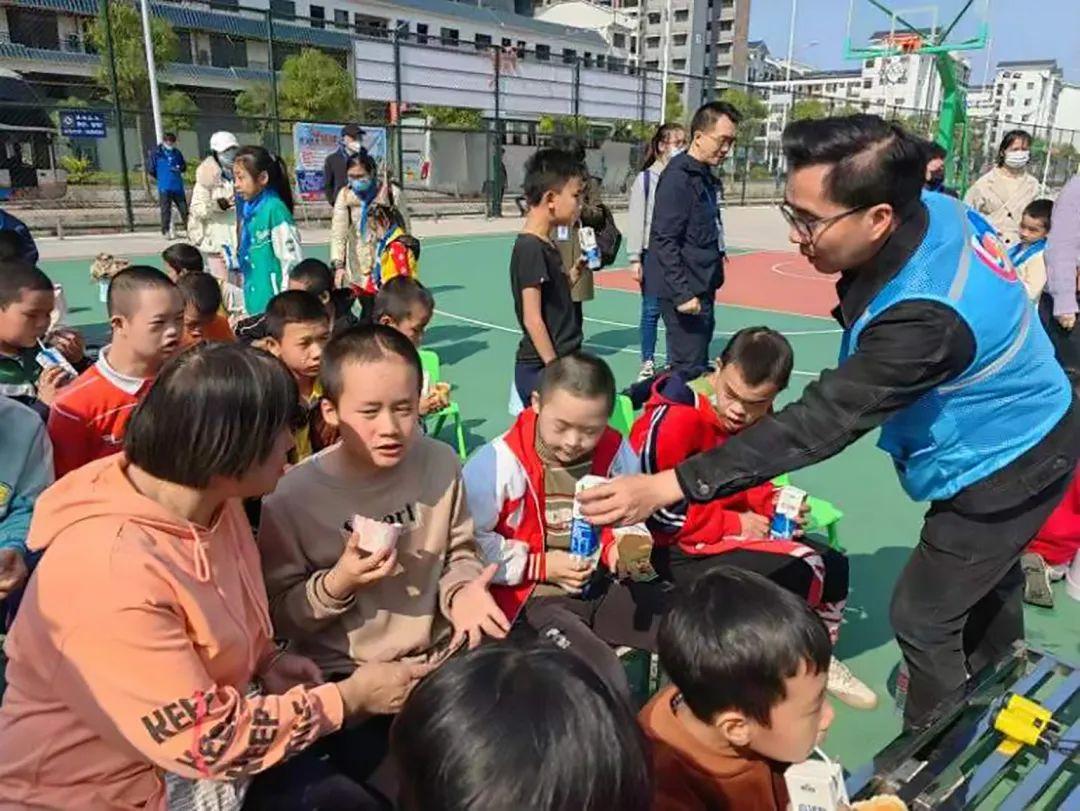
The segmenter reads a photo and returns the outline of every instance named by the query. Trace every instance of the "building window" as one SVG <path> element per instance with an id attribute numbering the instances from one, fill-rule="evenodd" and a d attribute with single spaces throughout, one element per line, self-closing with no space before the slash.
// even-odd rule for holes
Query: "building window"
<path id="1" fill-rule="evenodd" d="M 247 49 L 245 40 L 234 40 L 226 35 L 210 34 L 211 60 L 211 65 L 215 67 L 227 68 L 238 67 L 247 67 Z"/>
<path id="2" fill-rule="evenodd" d="M 676 46 L 684 46 L 687 41 L 687 34 L 676 34 L 673 38 L 673 44 Z"/>
<path id="3" fill-rule="evenodd" d="M 192 37 L 190 31 L 177 31 L 177 53 L 175 59 L 176 62 L 184 64 L 193 64 L 192 51 Z"/>
<path id="4" fill-rule="evenodd" d="M 309 9 L 310 23 L 311 27 L 316 28 L 325 28 L 325 8 L 321 6 L 311 5 Z"/>
<path id="5" fill-rule="evenodd" d="M 457 47 L 459 42 L 459 30 L 445 27 L 441 27 L 440 37 L 442 45 L 449 47 Z"/>
<path id="6" fill-rule="evenodd" d="M 335 9 L 334 12 L 334 24 L 336 28 L 343 29 L 347 29 L 349 22 L 349 14 L 347 10 Z"/>
<path id="7" fill-rule="evenodd" d="M 568 48 L 564 48 L 562 52 L 562 62 L 565 64 L 573 64 L 576 62 L 577 58 L 576 50 Z"/>
<path id="8" fill-rule="evenodd" d="M 1028 82 L 1026 86 L 1028 90 L 1033 90 L 1035 86 L 1035 82 Z"/>
<path id="9" fill-rule="evenodd" d="M 656 25 L 660 24 L 661 20 L 661 14 L 656 12 L 648 13 L 648 23 L 652 25 Z"/>
<path id="10" fill-rule="evenodd" d="M 518 59 L 525 59 L 527 52 L 527 46 L 526 41 L 519 40 L 516 47 Z"/>
<path id="11" fill-rule="evenodd" d="M 584 63 L 585 68 L 593 68 L 593 55 L 589 52 L 585 52 L 583 57 Z"/>
<path id="12" fill-rule="evenodd" d="M 682 71 L 686 69 L 686 59 L 674 59 L 672 62 L 672 66 L 674 70 Z"/>
<path id="13" fill-rule="evenodd" d="M 865 68 L 873 68 L 875 65 L 875 59 L 872 58 L 865 60 L 864 65 Z"/>
<path id="14" fill-rule="evenodd" d="M 536 57 L 538 61 L 550 61 L 550 46 L 541 44 L 536 45 Z"/>
<path id="15" fill-rule="evenodd" d="M 894 100 L 894 105 L 897 106 L 904 106 L 905 102 L 905 100 L 903 97 L 899 97 Z"/>
<path id="16" fill-rule="evenodd" d="M 675 10 L 674 17 L 674 22 L 687 22 L 689 14 L 688 10 Z"/>
<path id="17" fill-rule="evenodd" d="M 651 36 L 646 39 L 646 44 L 647 48 L 652 49 L 656 49 L 660 47 L 660 36 Z"/>
<path id="18" fill-rule="evenodd" d="M 477 51 L 484 51 L 489 50 L 492 44 L 492 39 L 490 35 L 478 33 L 474 35 L 474 44 Z"/>
<path id="19" fill-rule="evenodd" d="M 271 12 L 273 17 L 286 20 L 291 20 L 295 19 L 296 13 L 296 4 L 291 0 L 271 0 L 270 5 Z"/>
<path id="20" fill-rule="evenodd" d="M 716 74 L 718 78 L 726 78 L 730 77 L 731 73 L 731 66 L 718 66 L 717 69 Z"/>
<path id="21" fill-rule="evenodd" d="M 508 38 L 502 38 L 501 43 L 503 49 L 508 49 L 512 48 L 513 44 L 512 39 Z"/>
<path id="22" fill-rule="evenodd" d="M 870 79 L 864 79 L 862 85 L 864 89 L 871 89 L 873 85 L 873 81 Z"/>
<path id="23" fill-rule="evenodd" d="M 418 23 L 416 26 L 416 36 L 418 44 L 427 44 L 428 40 L 428 33 L 429 29 L 427 24 Z"/>
<path id="24" fill-rule="evenodd" d="M 720 22 L 720 33 L 730 33 L 733 31 L 733 27 L 734 23 L 730 20 L 724 20 Z"/>
<path id="25" fill-rule="evenodd" d="M 649 60 L 645 62 L 645 66 L 647 69 L 654 70 L 659 68 L 659 60 Z"/>
<path id="26" fill-rule="evenodd" d="M 354 27 L 356 32 L 362 35 L 378 38 L 387 38 L 389 29 L 389 20 L 382 18 L 355 13 L 354 16 Z"/>
<path id="27" fill-rule="evenodd" d="M 613 47 L 618 48 L 625 48 L 626 44 L 626 38 L 625 34 L 621 33 L 614 33 L 612 37 L 612 43 Z"/>

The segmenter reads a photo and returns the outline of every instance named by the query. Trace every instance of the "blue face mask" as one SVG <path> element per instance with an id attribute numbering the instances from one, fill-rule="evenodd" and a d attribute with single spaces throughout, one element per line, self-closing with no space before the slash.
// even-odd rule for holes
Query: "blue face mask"
<path id="1" fill-rule="evenodd" d="M 350 187 L 357 196 L 362 196 L 371 190 L 373 183 L 372 177 L 365 177 L 350 181 Z"/>

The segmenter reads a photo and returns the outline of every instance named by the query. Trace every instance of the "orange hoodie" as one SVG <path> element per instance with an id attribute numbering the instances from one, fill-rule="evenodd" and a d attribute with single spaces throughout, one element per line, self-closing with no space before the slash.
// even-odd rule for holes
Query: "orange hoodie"
<path id="1" fill-rule="evenodd" d="M 0 809 L 67 808 L 83 810 L 164 808 L 163 770 L 187 777 L 231 778 L 263 770 L 341 726 L 343 709 L 339 692 L 333 684 L 294 688 L 282 696 L 247 697 L 248 687 L 275 651 L 258 553 L 239 502 L 228 502 L 210 528 L 195 527 L 136 491 L 126 476 L 122 453 L 90 463 L 62 479 L 38 499 L 28 539 L 29 548 L 47 551 L 32 577 L 6 645 L 8 687 L 0 713 Z"/>

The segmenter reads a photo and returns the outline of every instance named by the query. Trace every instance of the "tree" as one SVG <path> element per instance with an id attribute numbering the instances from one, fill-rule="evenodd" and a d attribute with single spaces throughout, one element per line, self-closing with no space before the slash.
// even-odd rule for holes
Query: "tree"
<path id="1" fill-rule="evenodd" d="M 480 110 L 464 108 L 437 106 L 424 106 L 420 113 L 429 119 L 433 127 L 440 127 L 464 130 L 483 130 L 484 120 Z"/>
<path id="2" fill-rule="evenodd" d="M 742 114 L 742 120 L 737 126 L 737 137 L 740 144 L 747 149 L 752 148 L 757 137 L 761 135 L 762 126 L 768 115 L 768 109 L 764 102 L 743 90 L 729 88 L 724 90 L 719 98 L 733 105 Z"/>
<path id="3" fill-rule="evenodd" d="M 589 132 L 589 122 L 583 117 L 576 118 L 571 115 L 545 115 L 540 117 L 538 124 L 538 132 L 542 134 L 583 139 Z"/>
<path id="4" fill-rule="evenodd" d="M 790 111 L 789 120 L 792 122 L 811 119 L 819 119 L 828 117 L 830 113 L 824 102 L 818 99 L 802 99 L 795 102 Z"/>
<path id="5" fill-rule="evenodd" d="M 298 54 L 292 55 L 284 61 L 278 86 L 279 94 L 279 113 L 282 118 L 300 121 L 335 121 L 351 117 L 356 107 L 353 85 L 348 71 L 332 57 L 316 49 L 305 48 Z"/>
<path id="6" fill-rule="evenodd" d="M 109 4 L 114 52 L 112 56 L 116 69 L 116 89 L 122 107 L 132 111 L 143 111 L 149 104 L 149 82 L 140 13 L 135 5 L 117 0 L 107 0 Z M 168 22 L 158 17 L 151 17 L 151 39 L 155 64 L 160 68 L 175 59 L 178 48 L 178 38 Z M 94 78 L 112 100 L 112 80 L 107 34 L 104 15 L 99 15 L 89 30 L 90 41 L 97 52 L 103 55 Z"/>
<path id="7" fill-rule="evenodd" d="M 176 133 L 182 130 L 189 130 L 194 129 L 193 118 L 197 115 L 199 110 L 198 106 L 190 96 L 179 90 L 172 90 L 161 97 L 161 111 L 164 130 Z"/>
<path id="8" fill-rule="evenodd" d="M 664 116 L 663 123 L 685 123 L 686 112 L 682 101 L 681 94 L 677 87 L 674 83 L 669 82 L 666 87 L 665 94 Z"/>

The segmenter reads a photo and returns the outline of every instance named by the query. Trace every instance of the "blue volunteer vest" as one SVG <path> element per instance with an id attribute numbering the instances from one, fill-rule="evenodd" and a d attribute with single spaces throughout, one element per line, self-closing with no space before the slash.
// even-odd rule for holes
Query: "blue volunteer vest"
<path id="1" fill-rule="evenodd" d="M 1050 342 L 995 231 L 981 216 L 956 199 L 935 193 L 925 193 L 922 199 L 929 213 L 929 225 L 924 240 L 897 275 L 874 297 L 863 314 L 844 333 L 841 348 L 841 362 L 856 350 L 860 333 L 879 313 L 904 300 L 931 300 L 951 307 L 970 328 L 975 340 L 975 356 L 969 367 L 957 378 L 932 390 L 893 416 L 883 426 L 878 445 L 892 457 L 904 489 L 914 500 L 943 500 L 998 471 L 1038 443 L 1060 420 L 1071 403 L 1071 387 L 1055 358 Z"/>

